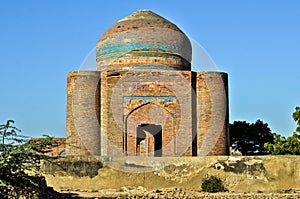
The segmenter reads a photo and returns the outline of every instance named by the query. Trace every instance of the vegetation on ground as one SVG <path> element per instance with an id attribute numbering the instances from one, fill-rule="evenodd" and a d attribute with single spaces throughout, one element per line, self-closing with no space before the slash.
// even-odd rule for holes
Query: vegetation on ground
<path id="1" fill-rule="evenodd" d="M 1 140 L 0 147 L 0 198 L 18 198 L 22 197 L 29 198 L 33 198 L 43 191 L 41 189 L 46 187 L 45 179 L 39 174 L 40 168 L 40 164 L 42 160 L 50 161 L 53 157 L 46 156 L 45 153 L 57 145 L 52 137 L 46 136 L 45 139 L 37 140 L 32 140 L 26 136 L 20 135 L 21 130 L 14 126 L 13 127 L 14 120 L 9 120 L 4 124 L 0 124 L 0 136 Z"/>
<path id="2" fill-rule="evenodd" d="M 214 193 L 218 192 L 222 192 L 227 191 L 227 190 L 223 184 L 222 180 L 218 177 L 213 175 L 205 177 L 202 181 L 202 186 L 201 184 L 202 191 L 207 192 Z"/>

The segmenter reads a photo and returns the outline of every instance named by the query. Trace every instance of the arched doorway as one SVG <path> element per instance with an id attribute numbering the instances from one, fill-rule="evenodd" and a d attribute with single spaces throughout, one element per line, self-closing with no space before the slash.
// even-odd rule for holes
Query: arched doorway
<path id="1" fill-rule="evenodd" d="M 149 154 L 152 154 L 156 157 L 161 157 L 162 155 L 162 127 L 161 125 L 153 124 L 138 124 L 136 128 L 137 134 L 137 142 L 136 140 L 137 146 L 136 144 L 137 155 L 141 156 L 145 156 Z"/>
<path id="2" fill-rule="evenodd" d="M 125 118 L 124 125 L 125 123 L 125 130 L 123 140 L 123 149 L 125 154 L 129 156 L 148 156 L 153 157 L 172 156 L 176 153 L 175 148 L 176 144 L 175 131 L 174 115 L 164 108 L 163 106 L 149 102 L 137 107 L 128 114 Z"/>

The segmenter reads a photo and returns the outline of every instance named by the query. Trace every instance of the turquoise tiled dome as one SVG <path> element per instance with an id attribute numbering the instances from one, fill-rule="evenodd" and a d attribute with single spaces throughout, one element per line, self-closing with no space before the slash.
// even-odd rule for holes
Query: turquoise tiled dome
<path id="1" fill-rule="evenodd" d="M 191 63 L 192 50 L 190 42 L 187 36 L 174 24 L 160 16 L 148 10 L 140 10 L 120 20 L 105 32 L 98 41 L 96 49 L 97 70 L 109 70 L 132 69 L 144 69 L 153 68 L 173 70 L 190 70 L 191 68 L 190 61 Z"/>

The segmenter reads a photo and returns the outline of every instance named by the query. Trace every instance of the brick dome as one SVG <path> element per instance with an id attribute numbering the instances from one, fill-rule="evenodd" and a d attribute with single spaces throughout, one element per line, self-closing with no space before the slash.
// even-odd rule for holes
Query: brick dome
<path id="1" fill-rule="evenodd" d="M 122 19 L 111 27 L 102 35 L 98 41 L 96 49 L 97 70 L 103 71 L 106 70 L 139 69 L 152 69 L 183 70 L 191 70 L 191 61 L 192 51 L 191 44 L 187 36 L 174 24 L 162 17 L 148 10 L 140 10 Z"/>

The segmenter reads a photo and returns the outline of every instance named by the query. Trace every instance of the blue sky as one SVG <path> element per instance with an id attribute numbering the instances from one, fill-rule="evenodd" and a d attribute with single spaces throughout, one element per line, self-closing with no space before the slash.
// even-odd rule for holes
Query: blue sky
<path id="1" fill-rule="evenodd" d="M 58 137 L 65 137 L 66 83 L 66 76 L 69 71 L 78 70 L 83 60 L 94 47 L 102 33 L 118 20 L 139 9 L 149 9 L 163 16 L 176 24 L 187 34 L 203 46 L 213 59 L 220 71 L 226 71 L 229 75 L 230 121 L 241 120 L 252 122 L 260 119 L 268 123 L 273 131 L 285 135 L 291 135 L 295 128 L 295 123 L 291 116 L 296 106 L 300 106 L 299 78 L 300 74 L 300 1 L 253 0 L 237 1 L 165 0 L 161 1 L 121 0 L 102 1 L 96 0 L 47 0 L 43 1 L 33 0 L 20 1 L 14 0 L 2 0 L 0 4 L 0 62 L 1 72 L 0 122 L 4 123 L 7 119 L 13 119 L 26 135 L 37 136 L 48 134 Z"/>

